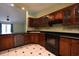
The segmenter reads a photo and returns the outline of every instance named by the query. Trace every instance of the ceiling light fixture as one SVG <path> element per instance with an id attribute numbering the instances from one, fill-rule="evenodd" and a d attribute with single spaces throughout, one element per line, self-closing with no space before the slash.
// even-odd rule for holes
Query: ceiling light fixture
<path id="1" fill-rule="evenodd" d="M 9 17 L 8 15 L 6 20 L 9 21 L 10 20 Z"/>
<path id="2" fill-rule="evenodd" d="M 11 4 L 12 7 L 14 7 L 14 4 Z"/>
<path id="3" fill-rule="evenodd" d="M 23 8 L 22 6 L 22 10 L 25 10 L 24 6 Z"/>

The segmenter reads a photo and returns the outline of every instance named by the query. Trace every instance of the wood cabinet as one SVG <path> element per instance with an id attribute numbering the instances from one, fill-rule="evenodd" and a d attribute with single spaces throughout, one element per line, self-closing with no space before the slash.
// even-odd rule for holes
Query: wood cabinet
<path id="1" fill-rule="evenodd" d="M 29 34 L 25 34 L 25 44 L 29 44 L 33 43 L 42 45 L 43 47 L 45 44 L 45 35 L 42 33 L 27 33 Z"/>
<path id="2" fill-rule="evenodd" d="M 64 18 L 63 23 L 66 25 L 72 24 L 72 19 L 71 15 L 72 11 L 71 13 L 71 8 L 66 8 L 64 11 Z"/>
<path id="3" fill-rule="evenodd" d="M 59 10 L 51 13 L 47 15 L 43 16 L 39 18 L 32 18 L 34 19 L 38 19 L 34 21 L 32 20 L 33 21 L 30 20 L 29 24 L 30 24 L 34 23 L 34 28 L 35 26 L 38 27 L 38 26 L 41 27 L 49 26 L 48 23 L 50 21 L 52 21 L 52 24 L 58 24 L 59 23 L 65 25 L 79 25 L 79 4 L 72 4 L 72 5 Z M 33 26 L 33 25 L 29 25 L 32 26 Z M 47 18 L 46 19 L 46 17 L 47 17 Z M 47 19 L 49 20 L 46 20 Z M 36 24 L 37 24 L 37 25 L 36 26 Z"/>
<path id="4" fill-rule="evenodd" d="M 30 34 L 26 33 L 28 34 L 24 34 L 24 44 L 29 44 L 30 42 Z"/>
<path id="5" fill-rule="evenodd" d="M 37 18 L 29 18 L 28 22 L 29 20 L 28 24 L 29 22 L 29 27 L 35 27 L 39 26 L 38 23 Z"/>
<path id="6" fill-rule="evenodd" d="M 60 40 L 60 44 L 59 49 L 60 47 L 59 51 L 60 55 L 67 56 L 69 56 L 70 55 L 71 43 L 70 39 L 65 38 L 61 38 Z"/>
<path id="7" fill-rule="evenodd" d="M 40 27 L 45 27 L 49 26 L 48 23 L 48 18 L 46 17 L 42 17 L 40 18 L 29 18 L 29 27 L 33 27 L 37 28 Z"/>
<path id="8" fill-rule="evenodd" d="M 0 51 L 3 50 L 4 50 L 15 47 L 24 45 L 25 44 L 33 44 L 31 43 L 35 44 L 39 44 L 43 46 L 45 45 L 45 37 L 43 33 L 27 33 L 25 34 L 8 34 L 0 35 Z"/>
<path id="9" fill-rule="evenodd" d="M 38 43 L 39 41 L 39 33 L 32 33 L 28 34 L 30 35 L 30 43 Z"/>
<path id="10" fill-rule="evenodd" d="M 8 35 L 3 34 L 5 35 L 0 35 L 0 50 L 4 50 L 7 49 L 14 47 L 13 43 L 14 43 L 13 39 L 13 35 L 10 35 L 6 34 Z"/>
<path id="11" fill-rule="evenodd" d="M 64 14 L 64 18 L 63 23 L 66 25 L 78 25 L 79 23 L 79 4 L 75 4 L 73 5 L 68 7 L 64 9 L 63 8 Z"/>
<path id="12" fill-rule="evenodd" d="M 45 46 L 45 34 L 44 33 L 40 33 L 39 36 L 39 42 L 38 43 L 43 46 Z"/>
<path id="13" fill-rule="evenodd" d="M 62 56 L 79 56 L 79 51 L 78 53 L 79 49 L 79 40 L 77 39 L 64 37 L 61 37 L 60 39 L 59 50 L 59 54 Z"/>
<path id="14" fill-rule="evenodd" d="M 79 56 L 79 39 L 77 40 L 72 40 L 71 52 L 71 55 L 74 56 Z"/>
<path id="15" fill-rule="evenodd" d="M 44 34 L 40 33 L 31 33 L 30 36 L 30 42 L 32 43 L 36 43 L 44 46 L 45 41 L 45 37 Z"/>
<path id="16" fill-rule="evenodd" d="M 59 11 L 55 13 L 55 20 L 60 20 L 61 21 L 62 20 L 63 22 L 63 11 Z"/>
<path id="17" fill-rule="evenodd" d="M 79 4 L 77 4 L 73 6 L 73 15 L 75 24 L 79 24 Z"/>

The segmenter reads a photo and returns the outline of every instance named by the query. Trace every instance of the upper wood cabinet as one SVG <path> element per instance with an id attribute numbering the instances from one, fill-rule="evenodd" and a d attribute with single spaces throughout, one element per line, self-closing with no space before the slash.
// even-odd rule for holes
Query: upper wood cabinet
<path id="1" fill-rule="evenodd" d="M 38 23 L 37 18 L 29 18 L 28 22 L 29 20 L 28 24 L 29 22 L 29 27 L 38 27 L 39 26 Z"/>
<path id="2" fill-rule="evenodd" d="M 73 16 L 75 20 L 75 24 L 79 24 L 79 4 L 75 4 L 77 5 L 74 5 L 73 12 Z"/>
<path id="3" fill-rule="evenodd" d="M 51 13 L 47 15 L 43 16 L 39 18 L 34 18 L 31 20 L 29 20 L 29 23 L 32 28 L 33 26 L 36 27 L 46 27 L 54 24 L 58 24 L 69 25 L 78 25 L 79 23 L 79 4 L 73 4 L 73 5 L 66 7 L 57 11 Z M 34 19 L 36 20 L 33 20 Z M 50 24 L 49 25 L 49 23 L 50 23 Z"/>
<path id="4" fill-rule="evenodd" d="M 48 18 L 44 17 L 40 17 L 42 18 L 29 18 L 29 27 L 36 27 L 34 28 L 43 27 L 47 27 L 48 25 Z"/>
<path id="5" fill-rule="evenodd" d="M 72 24 L 72 19 L 71 14 L 72 16 L 71 12 L 72 14 L 71 9 L 72 8 L 68 8 L 64 10 L 63 9 L 64 14 L 64 18 L 63 23 L 66 24 Z"/>
<path id="6" fill-rule="evenodd" d="M 64 9 L 63 8 L 64 16 L 63 24 L 68 25 L 78 25 L 79 23 L 79 4 L 75 4 L 71 6 Z"/>
<path id="7" fill-rule="evenodd" d="M 57 12 L 56 12 L 54 20 L 55 19 L 56 20 L 61 20 L 59 21 L 63 20 L 63 11 L 59 11 Z"/>

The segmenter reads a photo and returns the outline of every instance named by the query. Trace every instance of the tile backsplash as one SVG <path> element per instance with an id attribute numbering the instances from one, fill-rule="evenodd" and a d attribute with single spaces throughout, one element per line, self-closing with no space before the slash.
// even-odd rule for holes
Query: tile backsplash
<path id="1" fill-rule="evenodd" d="M 28 30 L 31 31 L 31 30 L 34 31 L 32 30 L 36 31 L 38 30 L 39 31 L 56 31 L 65 32 L 63 31 L 70 32 L 78 32 L 79 34 L 79 25 L 68 25 L 57 24 L 55 25 L 51 26 L 53 27 L 41 27 L 43 28 L 39 27 L 38 29 L 34 28 L 30 28 L 29 26 Z"/>

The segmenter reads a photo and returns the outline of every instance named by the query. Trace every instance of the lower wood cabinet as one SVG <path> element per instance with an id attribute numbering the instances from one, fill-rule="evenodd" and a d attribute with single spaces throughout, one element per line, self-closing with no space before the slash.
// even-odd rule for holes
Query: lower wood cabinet
<path id="1" fill-rule="evenodd" d="M 24 34 L 24 44 L 29 44 L 30 42 L 30 35 L 27 33 L 28 34 Z"/>
<path id="2" fill-rule="evenodd" d="M 39 41 L 39 33 L 31 33 L 30 36 L 30 43 L 38 43 Z"/>
<path id="3" fill-rule="evenodd" d="M 39 44 L 44 46 L 45 38 L 44 34 L 42 33 L 28 33 L 24 34 L 8 34 L 0 35 L 0 51 L 3 50 L 4 50 L 15 47 L 20 46 L 26 44 Z"/>
<path id="4" fill-rule="evenodd" d="M 59 54 L 62 56 L 79 56 L 79 39 L 75 39 L 71 38 L 62 37 L 61 36 L 60 40 L 59 44 L 60 42 L 59 47 Z"/>
<path id="5" fill-rule="evenodd" d="M 31 43 L 39 44 L 44 46 L 45 38 L 44 34 L 42 33 L 29 33 L 25 34 L 25 44 L 33 44 Z"/>
<path id="6" fill-rule="evenodd" d="M 59 49 L 60 47 L 59 51 L 60 55 L 66 56 L 70 55 L 71 44 L 70 39 L 65 38 L 61 38 L 60 41 Z"/>
<path id="7" fill-rule="evenodd" d="M 44 33 L 40 33 L 39 38 L 39 44 L 43 46 L 45 46 L 45 34 Z"/>
<path id="8" fill-rule="evenodd" d="M 3 50 L 11 48 L 15 45 L 12 44 L 14 43 L 13 39 L 13 35 L 7 35 L 9 34 L 5 35 L 0 35 L 0 50 Z"/>
<path id="9" fill-rule="evenodd" d="M 71 52 L 71 55 L 74 56 L 79 56 L 79 39 L 77 40 L 72 40 Z"/>

